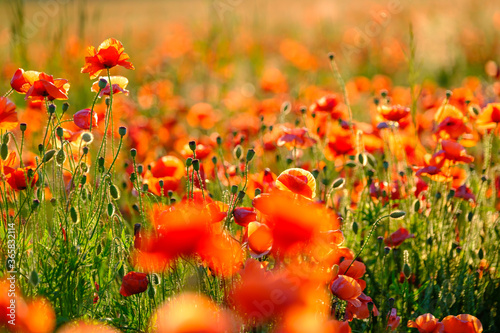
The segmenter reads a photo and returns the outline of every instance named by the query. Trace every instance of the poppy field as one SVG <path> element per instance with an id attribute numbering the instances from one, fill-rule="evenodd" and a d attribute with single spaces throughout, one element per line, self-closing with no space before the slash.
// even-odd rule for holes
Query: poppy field
<path id="1" fill-rule="evenodd" d="M 417 3 L 407 0 L 314 1 L 208 0 L 170 1 L 15 0 L 0 4 L 0 270 L 0 332 L 50 333 L 109 332 L 208 333 L 238 332 L 313 333 L 383 332 L 456 333 L 500 332 L 500 9 L 496 0 L 422 1 Z"/>

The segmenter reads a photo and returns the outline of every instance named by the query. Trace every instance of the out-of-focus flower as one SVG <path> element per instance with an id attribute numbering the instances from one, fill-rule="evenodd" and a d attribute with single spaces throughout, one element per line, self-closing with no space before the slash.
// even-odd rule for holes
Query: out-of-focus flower
<path id="1" fill-rule="evenodd" d="M 410 108 L 399 105 L 394 105 L 390 106 L 386 105 L 379 105 L 378 109 L 382 117 L 388 121 L 399 122 L 410 115 Z"/>
<path id="2" fill-rule="evenodd" d="M 467 314 L 461 314 L 453 317 L 452 315 L 445 317 L 442 321 L 444 328 L 444 333 L 482 333 L 483 329 L 481 322 L 475 317 L 471 315 Z"/>
<path id="3" fill-rule="evenodd" d="M 120 294 L 126 297 L 146 291 L 149 283 L 146 273 L 130 272 L 123 277 L 122 284 L 120 290 Z"/>
<path id="4" fill-rule="evenodd" d="M 399 325 L 401 320 L 401 316 L 397 316 L 397 309 L 393 307 L 388 315 L 388 321 L 387 328 L 390 328 L 391 331 L 395 331 Z"/>
<path id="5" fill-rule="evenodd" d="M 156 333 L 178 333 L 195 332 L 218 333 L 235 332 L 234 321 L 229 313 L 221 309 L 207 297 L 192 293 L 184 293 L 174 298 L 158 309 L 152 320 L 151 325 Z"/>
<path id="6" fill-rule="evenodd" d="M 16 109 L 16 105 L 6 97 L 0 97 L 0 130 L 4 130 L 9 131 L 13 129 L 18 125 L 18 119 Z"/>
<path id="7" fill-rule="evenodd" d="M 112 95 L 122 93 L 128 96 L 129 92 L 126 88 L 129 82 L 127 78 L 122 76 L 111 76 L 111 83 L 113 88 Z M 106 88 L 100 89 L 99 86 L 99 80 L 106 80 L 110 79 L 107 77 L 99 77 L 98 81 L 94 82 L 92 86 L 91 91 L 98 93 L 100 90 L 99 97 L 105 96 L 109 96 L 111 92 L 109 82 L 107 82 Z"/>
<path id="8" fill-rule="evenodd" d="M 257 219 L 257 215 L 254 209 L 249 207 L 238 207 L 234 209 L 233 214 L 235 222 L 235 223 L 244 227 L 249 226 L 247 225 L 251 222 L 255 222 Z"/>
<path id="9" fill-rule="evenodd" d="M 407 326 L 411 328 L 417 328 L 419 333 L 443 333 L 444 329 L 444 325 L 430 313 L 428 313 L 417 317 L 415 321 L 409 320 Z"/>
<path id="10" fill-rule="evenodd" d="M 184 165 L 181 160 L 174 156 L 164 156 L 155 162 L 151 163 L 151 170 L 147 170 L 144 176 L 144 183 L 149 184 L 149 191 L 157 195 L 161 195 L 161 187 L 158 181 L 162 180 L 164 184 L 163 187 L 163 194 L 166 195 L 169 190 L 175 191 L 179 186 L 182 178 L 185 174 Z"/>
<path id="11" fill-rule="evenodd" d="M 10 167 L 4 167 L 4 174 L 8 183 L 13 189 L 17 191 L 24 190 L 28 187 L 28 182 L 30 185 L 30 187 L 34 187 L 38 179 L 38 173 L 34 171 L 35 169 L 31 167 L 27 167 L 14 169 Z"/>
<path id="12" fill-rule="evenodd" d="M 190 108 L 186 116 L 186 119 L 189 125 L 194 128 L 200 127 L 204 129 L 209 129 L 215 126 L 215 125 L 218 120 L 218 116 L 213 108 L 211 104 L 205 103 L 197 103 Z"/>
<path id="13" fill-rule="evenodd" d="M 317 142 L 309 136 L 307 128 L 292 128 L 283 126 L 282 131 L 283 129 L 283 135 L 278 138 L 277 142 L 277 146 L 281 147 L 282 146 L 286 146 L 290 150 L 297 148 L 303 149 L 308 148 L 312 146 Z"/>
<path id="14" fill-rule="evenodd" d="M 75 321 L 77 322 L 72 322 L 65 325 L 56 332 L 60 333 L 119 333 L 120 331 L 110 326 L 100 323 L 96 321 Z"/>
<path id="15" fill-rule="evenodd" d="M 385 242 L 386 246 L 393 247 L 397 247 L 402 244 L 405 240 L 410 238 L 414 238 L 415 236 L 414 234 L 410 234 L 408 230 L 402 227 L 401 227 L 390 235 L 384 239 L 384 244 Z"/>
<path id="16" fill-rule="evenodd" d="M 330 114 L 331 118 L 335 120 L 341 119 L 345 117 L 345 113 L 341 103 L 338 96 L 334 94 L 328 94 L 315 101 L 309 108 L 310 113 L 322 113 L 322 112 Z"/>
<path id="17" fill-rule="evenodd" d="M 288 92 L 288 85 L 285 77 L 279 69 L 271 67 L 266 69 L 261 79 L 260 85 L 262 90 L 265 91 L 274 93 L 278 94 Z"/>
<path id="18" fill-rule="evenodd" d="M 250 250 L 254 257 L 261 257 L 269 253 L 272 248 L 273 241 L 271 229 L 267 225 L 257 222 L 249 222 L 247 231 L 248 235 L 248 246 Z"/>
<path id="19" fill-rule="evenodd" d="M 100 44 L 97 50 L 92 46 L 88 47 L 89 56 L 85 58 L 85 64 L 81 71 L 83 73 L 89 73 L 91 79 L 98 77 L 99 73 L 103 70 L 112 68 L 116 66 L 121 66 L 131 70 L 135 69 L 133 65 L 129 60 L 128 54 L 124 52 L 124 48 L 121 42 L 113 38 L 109 38 Z"/>
<path id="20" fill-rule="evenodd" d="M 91 123 L 92 120 L 92 126 L 94 129 L 97 125 L 98 121 L 98 116 L 96 111 L 92 112 L 92 110 L 88 108 L 79 111 L 74 114 L 73 118 L 74 124 L 80 128 L 85 130 L 90 129 Z"/>

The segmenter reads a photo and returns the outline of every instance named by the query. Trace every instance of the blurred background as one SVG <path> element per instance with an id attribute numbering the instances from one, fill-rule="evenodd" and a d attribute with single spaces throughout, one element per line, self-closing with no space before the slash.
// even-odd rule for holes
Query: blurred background
<path id="1" fill-rule="evenodd" d="M 91 97 L 88 76 L 80 73 L 88 45 L 98 46 L 105 38 L 112 37 L 122 41 L 137 71 L 125 73 L 131 82 L 142 83 L 161 78 L 173 82 L 173 90 L 189 99 L 216 100 L 227 88 L 244 85 L 250 88 L 256 84 L 266 68 L 275 67 L 286 73 L 291 95 L 300 94 L 301 89 L 310 85 L 334 85 L 327 60 L 327 52 L 334 51 L 341 71 L 347 79 L 361 75 L 371 78 L 376 75 L 389 75 L 395 83 L 403 85 L 430 80 L 443 87 L 452 88 L 470 74 L 486 80 L 485 65 L 488 60 L 500 60 L 500 8 L 498 0 L 445 0 L 441 1 L 379 0 L 338 1 L 328 0 L 182 0 L 107 1 L 79 0 L 3 0 L 0 5 L 0 36 L 1 90 L 7 91 L 11 75 L 18 68 L 44 71 L 57 77 L 68 78 L 72 86 L 71 101 L 84 108 Z M 203 91 L 202 96 L 196 96 L 200 84 Z M 139 86 L 132 84 L 128 87 L 133 92 Z M 81 91 L 75 100 L 75 90 Z"/>

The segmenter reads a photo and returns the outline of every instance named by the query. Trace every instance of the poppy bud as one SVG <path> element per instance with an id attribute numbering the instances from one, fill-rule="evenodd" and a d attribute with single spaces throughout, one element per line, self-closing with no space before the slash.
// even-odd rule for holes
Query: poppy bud
<path id="1" fill-rule="evenodd" d="M 59 165 L 63 165 L 66 159 L 66 156 L 64 151 L 61 147 L 61 149 L 57 151 L 56 158 L 56 163 Z"/>
<path id="2" fill-rule="evenodd" d="M 196 148 L 196 142 L 194 141 L 189 141 L 188 146 L 189 144 L 189 149 L 190 147 L 191 151 L 195 152 Z"/>
<path id="3" fill-rule="evenodd" d="M 192 162 L 193 168 L 197 173 L 200 169 L 200 164 L 198 159 L 194 159 Z"/>
<path id="4" fill-rule="evenodd" d="M 238 189 L 238 186 L 236 185 L 232 185 L 231 190 L 231 192 L 233 195 L 237 193 Z"/>
<path id="5" fill-rule="evenodd" d="M 358 223 L 354 221 L 352 227 L 354 234 L 357 234 L 358 230 Z"/>
<path id="6" fill-rule="evenodd" d="M 107 107 L 109 107 L 111 102 L 110 98 L 109 97 L 105 99 L 105 103 Z"/>
<path id="7" fill-rule="evenodd" d="M 83 133 L 81 137 L 84 142 L 88 144 L 92 142 L 93 140 L 93 136 L 90 132 L 86 132 L 84 133 Z"/>
<path id="8" fill-rule="evenodd" d="M 331 51 L 328 55 L 330 61 L 333 61 L 335 57 L 334 53 L 332 52 Z"/>
<path id="9" fill-rule="evenodd" d="M 130 181 L 133 183 L 137 180 L 137 176 L 136 173 L 131 173 L 130 177 Z"/>
<path id="10" fill-rule="evenodd" d="M 217 158 L 218 157 L 214 156 L 212 158 L 212 162 L 215 166 L 217 163 Z"/>
<path id="11" fill-rule="evenodd" d="M 31 284 L 35 287 L 38 285 L 39 281 L 39 277 L 36 270 L 33 270 L 30 275 L 30 276 L 29 280 Z"/>
<path id="12" fill-rule="evenodd" d="M 172 198 L 174 192 L 171 190 L 169 190 L 168 193 L 169 198 Z"/>
<path id="13" fill-rule="evenodd" d="M 55 154 L 56 152 L 56 150 L 54 149 L 47 151 L 44 155 L 42 159 L 42 163 L 45 163 L 51 160 Z"/>
<path id="14" fill-rule="evenodd" d="M 417 200 L 419 199 L 415 200 L 413 207 L 414 205 L 414 211 L 417 212 L 420 210 L 421 205 L 419 200 Z"/>
<path id="15" fill-rule="evenodd" d="M 107 208 L 107 212 L 110 217 L 114 215 L 115 211 L 115 208 L 113 204 L 112 203 L 108 203 Z"/>
<path id="16" fill-rule="evenodd" d="M 62 112 L 65 113 L 69 108 L 70 104 L 66 102 L 64 104 L 63 102 L 62 108 Z"/>
<path id="17" fill-rule="evenodd" d="M 388 299 L 388 307 L 392 309 L 394 305 L 395 301 L 395 299 L 391 297 L 391 298 Z"/>
<path id="18" fill-rule="evenodd" d="M 380 93 L 382 97 L 382 98 L 386 98 L 388 94 L 388 91 L 384 89 L 380 91 Z"/>
<path id="19" fill-rule="evenodd" d="M 380 102 L 379 98 L 375 97 L 373 101 L 376 106 L 378 106 Z"/>
<path id="20" fill-rule="evenodd" d="M 78 221 L 78 214 L 75 208 L 73 207 L 71 207 L 70 210 L 70 216 L 73 222 L 73 223 L 77 223 Z"/>
<path id="21" fill-rule="evenodd" d="M 22 132 L 26 131 L 27 127 L 27 124 L 25 123 L 20 123 L 20 129 Z"/>
<path id="22" fill-rule="evenodd" d="M 383 167 L 386 171 L 389 167 L 389 163 L 387 161 L 383 161 Z"/>
<path id="23" fill-rule="evenodd" d="M 456 248 L 457 254 L 460 254 L 462 250 L 462 247 L 459 246 Z"/>
<path id="24" fill-rule="evenodd" d="M 349 168 L 353 168 L 356 167 L 356 163 L 353 161 L 350 161 L 346 162 L 345 166 Z"/>
<path id="25" fill-rule="evenodd" d="M 254 195 L 255 197 L 260 195 L 261 193 L 261 189 L 260 188 L 256 188 L 254 192 Z"/>
<path id="26" fill-rule="evenodd" d="M 131 156 L 134 158 L 135 158 L 137 154 L 137 150 L 134 148 L 133 147 L 130 151 Z"/>
<path id="27" fill-rule="evenodd" d="M 42 153 L 44 149 L 44 145 L 43 144 L 39 144 L 38 146 L 38 150 L 41 154 Z"/>
<path id="28" fill-rule="evenodd" d="M 57 107 L 53 104 L 51 104 L 48 106 L 48 110 L 47 110 L 49 114 L 53 114 L 55 112 L 56 108 Z"/>
<path id="29" fill-rule="evenodd" d="M 154 299 L 155 295 L 156 291 L 155 293 L 155 287 L 154 289 L 153 284 L 150 284 L 148 288 L 148 296 L 150 299 Z"/>
<path id="30" fill-rule="evenodd" d="M 220 146 L 222 143 L 222 139 L 219 135 L 216 139 L 217 146 L 218 144 Z"/>
<path id="31" fill-rule="evenodd" d="M 238 199 L 241 200 L 245 197 L 246 193 L 243 191 L 239 191 L 238 195 Z"/>
<path id="32" fill-rule="evenodd" d="M 384 238 L 382 236 L 378 236 L 377 239 L 377 241 L 380 245 L 382 243 Z"/>
<path id="33" fill-rule="evenodd" d="M 82 150 L 83 154 L 86 155 L 88 154 L 89 148 L 87 147 L 83 147 Z"/>
<path id="34" fill-rule="evenodd" d="M 176 201 L 176 199 L 174 198 L 170 198 L 170 203 L 173 205 Z"/>
<path id="35" fill-rule="evenodd" d="M 333 183 L 332 186 L 333 189 L 339 189 L 343 187 L 345 183 L 345 179 L 341 178 L 336 179 Z"/>
<path id="36" fill-rule="evenodd" d="M 294 161 L 290 158 L 287 158 L 286 161 L 287 165 L 289 165 Z"/>
<path id="37" fill-rule="evenodd" d="M 117 186 L 113 184 L 111 184 L 109 189 L 110 193 L 110 196 L 115 200 L 116 200 L 120 198 L 120 192 Z"/>
<path id="38" fill-rule="evenodd" d="M 39 207 L 40 201 L 38 199 L 34 199 L 33 201 L 32 208 L 34 210 Z"/>
<path id="39" fill-rule="evenodd" d="M 250 149 L 247 151 L 246 160 L 247 163 L 251 161 L 255 155 L 255 151 L 254 149 Z"/>
<path id="40" fill-rule="evenodd" d="M 186 167 L 188 167 L 188 168 L 192 165 L 193 161 L 194 160 L 190 157 L 189 156 L 186 160 Z"/>
<path id="41" fill-rule="evenodd" d="M 473 218 L 474 214 L 472 211 L 468 213 L 467 218 L 469 222 L 471 222 Z"/>
<path id="42" fill-rule="evenodd" d="M 390 216 L 393 219 L 401 219 L 407 214 L 403 211 L 395 211 L 391 213 Z"/>
<path id="43" fill-rule="evenodd" d="M 82 175 L 81 182 L 80 182 L 82 186 L 85 185 L 87 178 L 87 176 L 86 175 Z"/>
<path id="44" fill-rule="evenodd" d="M 63 138 L 64 132 L 63 128 L 61 127 L 57 127 L 56 131 L 56 135 L 61 139 Z"/>
<path id="45" fill-rule="evenodd" d="M 51 197 L 50 202 L 53 207 L 55 207 L 55 206 L 57 202 L 58 201 L 54 198 L 52 198 Z"/>
<path id="46" fill-rule="evenodd" d="M 386 246 L 385 248 L 384 246 L 384 251 L 385 255 L 388 255 L 391 249 L 390 247 Z"/>
<path id="47" fill-rule="evenodd" d="M 233 153 L 234 157 L 238 160 L 241 158 L 242 152 L 242 147 L 239 145 L 238 145 L 234 148 Z"/>
<path id="48" fill-rule="evenodd" d="M 411 275 L 411 268 L 408 263 L 405 263 L 403 267 L 403 273 L 406 279 L 409 279 Z"/>
<path id="49" fill-rule="evenodd" d="M 98 81 L 98 85 L 100 89 L 102 89 L 106 88 L 106 87 L 108 83 L 106 79 L 102 78 Z"/>
<path id="50" fill-rule="evenodd" d="M 119 128 L 118 132 L 121 137 L 125 136 L 127 132 L 127 128 L 122 126 L 120 127 Z"/>
<path id="51" fill-rule="evenodd" d="M 8 155 L 8 148 L 7 144 L 3 143 L 2 143 L 0 147 L 0 155 L 3 160 L 6 160 Z"/>
<path id="52" fill-rule="evenodd" d="M 147 184 L 143 184 L 143 187 L 142 188 L 143 192 L 147 192 L 149 188 L 149 185 Z"/>
<path id="53" fill-rule="evenodd" d="M 481 248 L 478 253 L 478 256 L 481 261 L 484 257 L 484 252 L 482 248 Z"/>

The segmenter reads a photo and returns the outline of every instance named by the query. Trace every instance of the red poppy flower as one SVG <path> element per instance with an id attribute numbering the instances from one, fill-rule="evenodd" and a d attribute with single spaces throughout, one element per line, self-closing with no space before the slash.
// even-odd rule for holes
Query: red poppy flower
<path id="1" fill-rule="evenodd" d="M 383 118 L 389 121 L 398 122 L 405 118 L 406 117 L 410 114 L 410 108 L 399 105 L 388 106 L 386 105 L 381 105 L 378 109 Z"/>
<path id="2" fill-rule="evenodd" d="M 34 83 L 34 82 L 38 80 L 41 73 L 36 71 L 25 71 L 20 68 L 14 74 L 11 80 L 11 86 L 16 92 L 24 94 L 28 92 L 28 91 Z"/>
<path id="3" fill-rule="evenodd" d="M 362 303 L 358 308 L 350 303 L 347 304 L 346 312 L 349 320 L 356 319 L 366 319 L 370 317 L 370 312 L 368 308 L 368 303 L 373 302 L 372 298 L 368 296 L 363 293 L 357 299 Z M 373 304 L 372 315 L 374 316 L 378 316 L 379 312 L 376 306 Z"/>
<path id="4" fill-rule="evenodd" d="M 311 113 L 322 112 L 329 113 L 334 120 L 343 118 L 346 115 L 342 107 L 339 107 L 342 105 L 337 95 L 333 94 L 329 94 L 324 96 L 317 100 L 311 105 L 309 109 Z"/>
<path id="5" fill-rule="evenodd" d="M 16 105 L 6 97 L 0 97 L 0 130 L 6 130 L 8 131 L 13 129 L 17 126 L 18 122 L 17 114 L 16 109 Z"/>
<path id="6" fill-rule="evenodd" d="M 33 188 L 38 180 L 38 173 L 34 172 L 34 169 L 30 167 L 20 168 L 14 169 L 10 167 L 4 167 L 4 174 L 6 175 L 6 179 L 8 183 L 13 189 L 17 191 L 24 190 L 28 187 L 27 180 L 32 188 Z"/>
<path id="7" fill-rule="evenodd" d="M 396 247 L 402 244 L 406 239 L 410 238 L 414 238 L 416 236 L 413 234 L 409 234 L 408 230 L 402 227 L 393 233 L 388 237 L 384 239 L 384 244 L 385 242 L 386 246 L 392 247 Z"/>
<path id="8" fill-rule="evenodd" d="M 122 284 L 120 290 L 120 294 L 126 297 L 136 294 L 142 293 L 147 290 L 148 284 L 147 273 L 130 272 L 123 277 Z"/>
<path id="9" fill-rule="evenodd" d="M 393 331 L 396 330 L 400 323 L 401 319 L 401 317 L 399 316 L 397 316 L 397 310 L 396 308 L 392 308 L 392 309 L 388 316 L 388 321 L 387 328 L 390 328 L 392 332 Z"/>
<path id="10" fill-rule="evenodd" d="M 91 45 L 88 49 L 90 56 L 85 57 L 85 65 L 80 72 L 85 73 L 89 73 L 91 79 L 96 78 L 102 70 L 112 68 L 116 66 L 122 66 L 125 68 L 133 70 L 135 69 L 132 63 L 128 61 L 129 57 L 127 53 L 124 52 L 124 48 L 121 42 L 113 38 L 109 38 L 100 44 L 97 50 Z"/>
<path id="11" fill-rule="evenodd" d="M 157 195 L 161 195 L 161 187 L 158 181 L 163 180 L 163 194 L 166 196 L 169 190 L 175 191 L 179 186 L 182 178 L 185 174 L 184 165 L 181 160 L 174 156 L 164 156 L 151 164 L 151 170 L 146 171 L 144 178 L 145 183 L 149 184 L 149 191 Z"/>
<path id="12" fill-rule="evenodd" d="M 444 325 L 430 313 L 428 313 L 417 317 L 415 321 L 409 320 L 407 326 L 411 328 L 417 328 L 419 333 L 443 333 L 444 329 Z"/>
<path id="13" fill-rule="evenodd" d="M 456 140 L 464 134 L 467 133 L 471 133 L 471 129 L 466 125 L 463 118 L 457 118 L 448 116 L 436 127 L 436 133 L 445 139 L 449 139 Z"/>
<path id="14" fill-rule="evenodd" d="M 316 182 L 314 177 L 309 171 L 299 168 L 292 168 L 284 171 L 277 177 L 276 182 L 276 187 L 281 190 L 289 191 L 293 193 L 299 194 L 307 198 L 313 199 L 316 195 Z"/>
<path id="15" fill-rule="evenodd" d="M 93 114 L 91 109 L 87 108 L 79 111 L 75 113 L 73 117 L 75 125 L 82 129 L 86 130 L 90 128 L 91 120 L 91 113 L 92 115 L 92 126 L 94 129 L 97 125 L 98 121 L 98 117 L 97 112 L 94 111 Z"/>
<path id="16" fill-rule="evenodd" d="M 478 117 L 476 121 L 476 125 L 480 128 L 485 129 L 492 129 L 498 126 L 500 122 L 500 103 L 490 103 L 483 108 L 482 112 Z"/>
<path id="17" fill-rule="evenodd" d="M 249 207 L 238 207 L 234 209 L 233 214 L 235 222 L 235 223 L 244 227 L 248 226 L 249 223 L 257 220 L 257 215 L 254 209 Z"/>
<path id="18" fill-rule="evenodd" d="M 277 141 L 277 145 L 281 147 L 285 145 L 289 150 L 296 148 L 307 148 L 313 146 L 317 141 L 309 137 L 307 128 L 295 128 L 283 127 L 284 134 L 280 137 L 279 137 Z"/>
<path id="19" fill-rule="evenodd" d="M 46 98 L 50 101 L 55 99 L 66 100 L 68 99 L 67 92 L 71 86 L 66 79 L 54 79 L 53 76 L 44 73 L 40 73 L 38 79 L 33 82 L 33 83 L 27 91 L 25 97 L 26 101 L 30 98 L 35 101 L 42 100 Z"/>

